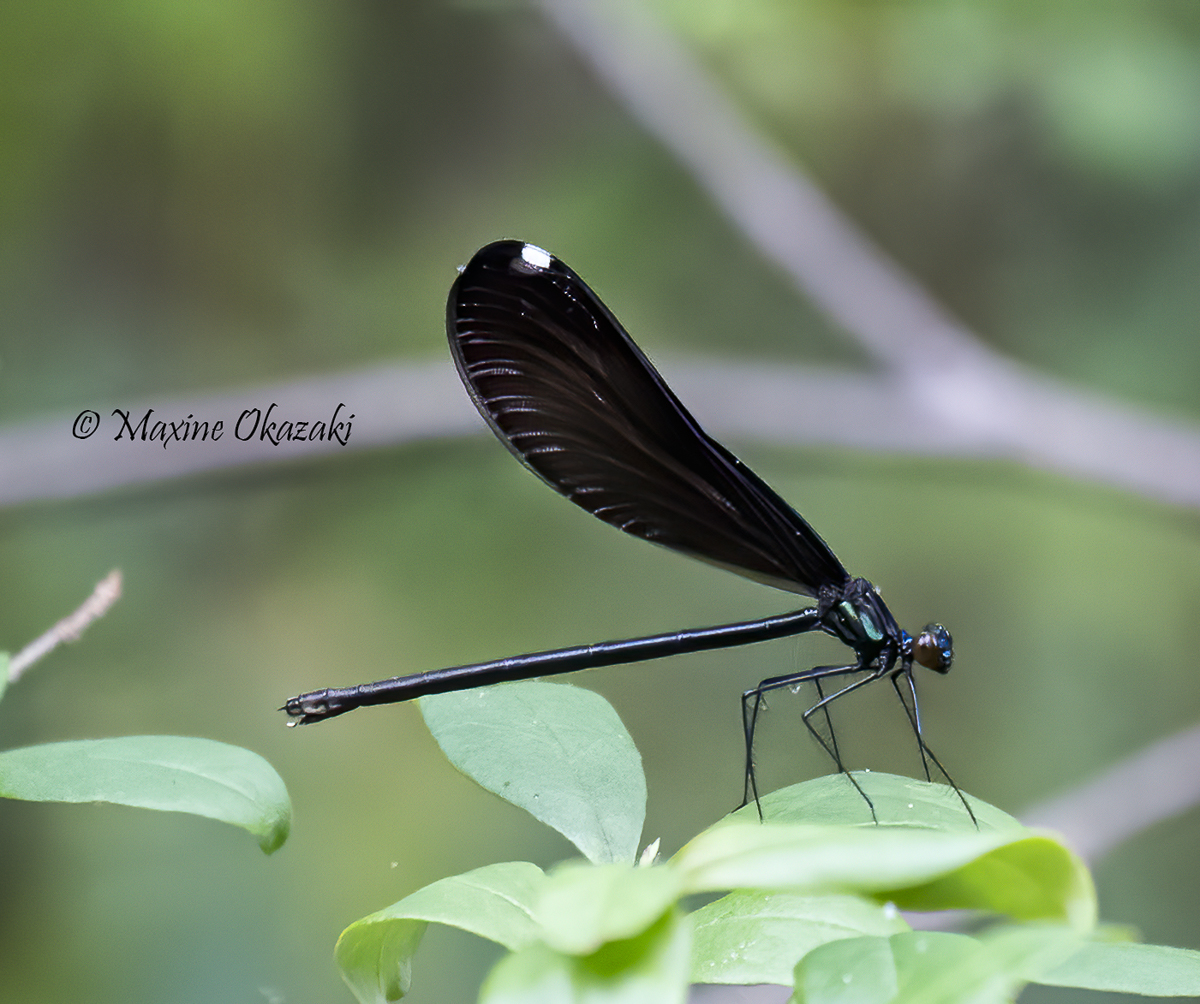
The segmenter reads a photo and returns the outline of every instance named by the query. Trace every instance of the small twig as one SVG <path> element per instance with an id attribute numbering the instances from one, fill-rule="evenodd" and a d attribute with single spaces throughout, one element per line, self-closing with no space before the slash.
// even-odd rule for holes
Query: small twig
<path id="1" fill-rule="evenodd" d="M 14 683 L 32 665 L 62 643 L 76 641 L 90 624 L 104 615 L 120 596 L 122 589 L 122 578 L 119 570 L 114 570 L 100 582 L 81 606 L 17 653 L 9 662 L 8 683 Z"/>

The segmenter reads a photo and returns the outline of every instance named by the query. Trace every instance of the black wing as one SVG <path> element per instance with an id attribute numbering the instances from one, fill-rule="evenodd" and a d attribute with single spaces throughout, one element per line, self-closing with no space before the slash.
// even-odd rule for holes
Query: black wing
<path id="1" fill-rule="evenodd" d="M 554 489 L 595 516 L 631 534 L 789 591 L 815 595 L 821 585 L 843 586 L 850 577 L 835 555 L 806 521 L 734 455 L 705 434 L 603 303 L 569 267 L 540 249 L 514 240 L 486 245 L 473 257 L 451 289 L 447 311 L 448 336 L 456 365 L 479 410 L 509 449 Z"/>

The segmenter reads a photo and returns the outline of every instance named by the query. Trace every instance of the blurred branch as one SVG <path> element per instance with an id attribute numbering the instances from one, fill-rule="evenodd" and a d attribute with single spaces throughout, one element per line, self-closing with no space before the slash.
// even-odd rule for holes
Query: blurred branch
<path id="1" fill-rule="evenodd" d="M 95 588 L 86 601 L 71 614 L 59 621 L 43 634 L 26 646 L 9 660 L 7 682 L 15 683 L 27 669 L 62 643 L 77 641 L 91 623 L 106 614 L 108 610 L 120 597 L 122 589 L 122 577 L 119 570 L 113 570 Z"/>
<path id="2" fill-rule="evenodd" d="M 0 428 L 0 506 L 54 498 L 66 498 L 125 486 L 249 465 L 302 459 L 341 451 L 393 445 L 426 438 L 464 434 L 480 427 L 480 420 L 460 389 L 452 365 L 438 364 L 376 367 L 359 371 L 201 395 L 134 402 L 87 403 L 99 416 L 100 429 L 88 438 L 77 438 L 73 431 L 76 413 Z M 274 442 L 257 434 L 244 441 L 235 438 L 235 425 L 244 409 L 275 406 L 274 420 L 329 421 L 338 404 L 345 403 L 341 418 L 354 416 L 346 447 L 335 440 Z M 131 441 L 119 418 L 110 415 L 114 406 L 128 413 L 133 426 L 152 408 L 152 421 L 223 421 L 225 428 L 219 441 Z"/>
<path id="3" fill-rule="evenodd" d="M 1194 425 L 1158 417 L 1039 375 L 992 352 L 853 225 L 795 165 L 789 157 L 749 125 L 721 88 L 677 40 L 654 21 L 646 7 L 621 0 L 538 0 L 543 11 L 612 92 L 657 140 L 667 147 L 760 254 L 791 278 L 800 294 L 816 303 L 882 366 L 889 389 L 887 404 L 919 424 L 921 419 L 973 444 L 974 451 L 1113 485 L 1175 504 L 1200 504 L 1200 432 Z M 863 421 L 849 406 L 838 409 L 845 422 Z"/>
<path id="4" fill-rule="evenodd" d="M 447 361 L 429 364 L 387 365 L 341 374 L 188 397 L 114 403 L 136 420 L 153 408 L 153 420 L 224 420 L 226 429 L 220 441 L 159 443 L 113 439 L 121 425 L 107 405 L 95 406 L 101 418 L 101 430 L 85 440 L 71 434 L 75 413 L 0 428 L 0 506 L 69 497 L 247 465 L 289 461 L 465 434 L 484 428 Z M 660 361 L 664 375 L 705 426 L 717 436 L 795 446 L 822 446 L 937 456 L 1007 458 L 1138 491 L 1147 496 L 1200 507 L 1200 428 L 1120 412 L 1119 406 L 1097 403 L 1091 419 L 1070 403 L 1060 403 L 1064 418 L 1056 436 L 1060 446 L 1094 462 L 1091 469 L 1054 462 L 1050 454 L 1007 447 L 975 425 L 955 423 L 945 413 L 918 406 L 901 385 L 883 375 L 814 367 L 668 359 Z M 241 411 L 252 406 L 265 410 L 273 402 L 277 419 L 327 420 L 340 402 L 354 419 L 347 446 L 331 441 L 275 443 L 257 436 L 242 442 L 231 433 Z"/>
<path id="5" fill-rule="evenodd" d="M 538 0 L 543 11 L 618 100 L 674 156 L 756 250 L 792 279 L 802 296 L 814 302 L 882 364 L 901 370 L 914 370 L 935 359 L 939 370 L 986 364 L 989 352 L 862 232 L 795 166 L 789 155 L 748 124 L 721 87 L 678 40 L 654 20 L 646 5 L 619 0 Z"/>
<path id="6" fill-rule="evenodd" d="M 1123 842 L 1150 827 L 1189 810 L 1200 802 L 1200 727 L 1193 727 L 1169 737 L 1123 760 L 1093 780 L 1056 797 L 1037 804 L 1022 814 L 1022 821 L 1028 825 L 1045 827 L 1062 832 L 1077 852 L 1089 862 L 1097 861 Z"/>

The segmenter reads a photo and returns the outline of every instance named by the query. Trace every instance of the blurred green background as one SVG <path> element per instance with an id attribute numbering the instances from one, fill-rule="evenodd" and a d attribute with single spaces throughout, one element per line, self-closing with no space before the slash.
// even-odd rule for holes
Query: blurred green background
<path id="1" fill-rule="evenodd" d="M 595 286 L 649 352 L 856 365 L 861 357 L 734 233 L 679 168 L 600 87 L 537 11 L 518 3 L 361 0 L 82 0 L 72 5 L 0 5 L 0 422 L 75 411 L 103 401 L 222 389 L 397 360 L 447 360 L 441 318 L 454 267 L 496 237 L 531 239 L 561 256 Z M 713 623 L 788 609 L 790 598 L 623 537 L 558 499 L 483 435 L 140 487 L 0 512 L 0 647 L 15 650 L 73 608 L 112 566 L 124 570 L 126 597 L 85 639 L 37 668 L 0 703 L 3 745 L 140 733 L 204 735 L 259 751 L 284 775 L 297 812 L 291 841 L 268 860 L 245 833 L 205 820 L 105 806 L 0 805 L 0 969 L 7 1001 L 348 1001 L 331 959 L 343 926 L 442 876 L 503 859 L 552 863 L 570 852 L 565 842 L 454 774 L 409 706 L 365 711 L 313 729 L 286 730 L 277 706 L 298 691 L 550 647 Z M 1200 7 L 1191 0 L 1035 3 L 661 0 L 654 8 L 727 84 L 750 118 L 788 148 L 840 205 L 940 299 L 997 348 L 1047 372 L 1166 413 L 1200 419 Z M 1014 813 L 1196 719 L 1200 540 L 1195 514 L 1007 464 L 791 451 L 730 444 L 817 526 L 848 567 L 881 585 L 902 625 L 942 619 L 956 634 L 956 671 L 921 683 L 928 738 L 963 788 Z M 646 835 L 669 851 L 735 805 L 740 793 L 738 694 L 760 678 L 838 656 L 832 641 L 802 639 L 585 675 L 624 718 L 645 757 L 651 795 Z M 1122 847 L 1098 868 L 1103 913 L 1159 942 L 1200 949 L 1200 815 L 1194 811 Z M 836 720 L 852 764 L 913 773 L 920 768 L 895 700 L 882 688 L 849 701 Z M 431 929 L 416 966 L 415 1003 L 470 1000 L 496 951 L 466 936 Z M 799 726 L 799 698 L 775 697 L 760 752 L 769 788 L 828 769 Z"/>

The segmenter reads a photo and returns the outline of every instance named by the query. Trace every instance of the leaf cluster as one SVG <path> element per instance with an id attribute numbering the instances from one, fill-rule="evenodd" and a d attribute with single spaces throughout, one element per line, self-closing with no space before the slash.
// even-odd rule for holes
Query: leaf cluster
<path id="1" fill-rule="evenodd" d="M 1084 863 L 1055 834 L 1031 829 L 985 803 L 970 799 L 979 824 L 973 825 L 950 788 L 885 774 L 855 775 L 873 803 L 878 823 L 847 779 L 835 774 L 776 792 L 761 801 L 765 823 L 749 805 L 701 833 L 667 860 L 657 861 L 657 843 L 638 854 L 647 791 L 638 753 L 614 711 L 594 693 L 566 685 L 529 682 L 421 699 L 423 715 L 446 755 L 464 773 L 568 837 L 585 857 L 545 871 L 528 862 L 498 863 L 438 881 L 348 927 L 337 942 L 336 957 L 348 985 L 363 1004 L 400 1000 L 411 988 L 413 958 L 429 922 L 451 925 L 497 942 L 510 951 L 486 978 L 479 1000 L 492 1004 L 514 1001 L 684 1001 L 689 983 L 790 984 L 795 1002 L 1011 1001 L 1028 982 L 1165 996 L 1200 994 L 1200 953 L 1133 943 L 1126 932 L 1098 924 L 1094 885 Z M 980 921 L 974 934 L 913 930 L 902 911 L 970 911 Z M 693 900 L 721 895 L 693 910 Z"/>

